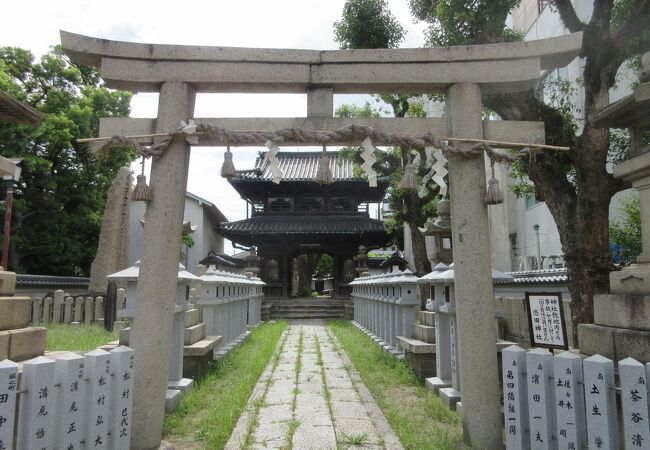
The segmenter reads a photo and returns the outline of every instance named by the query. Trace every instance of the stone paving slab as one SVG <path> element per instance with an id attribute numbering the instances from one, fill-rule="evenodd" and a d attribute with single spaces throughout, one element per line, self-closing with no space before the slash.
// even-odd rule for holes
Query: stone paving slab
<path id="1" fill-rule="evenodd" d="M 256 387 L 225 448 L 229 450 L 243 449 L 247 443 L 251 449 L 287 448 L 290 440 L 293 448 L 297 450 L 306 449 L 338 450 L 347 448 L 377 450 L 404 450 L 399 441 L 337 340 L 320 320 L 301 320 L 292 322 L 283 335 L 276 351 L 279 357 L 273 358 L 265 370 Z M 351 445 L 361 439 L 361 444 Z"/>

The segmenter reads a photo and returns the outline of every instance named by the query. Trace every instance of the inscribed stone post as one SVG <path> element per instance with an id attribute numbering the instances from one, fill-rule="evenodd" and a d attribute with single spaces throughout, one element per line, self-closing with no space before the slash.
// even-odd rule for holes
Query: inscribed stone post
<path id="1" fill-rule="evenodd" d="M 496 331 L 494 325 L 494 306 L 491 270 L 491 256 L 490 243 L 486 236 L 489 226 L 487 210 L 484 200 L 486 181 L 483 154 L 469 157 L 449 158 L 450 195 L 452 202 L 452 232 L 457 310 L 460 376 L 463 401 L 462 415 L 466 442 L 477 448 L 497 449 L 502 446 L 499 384 L 496 345 Z M 446 103 L 452 137 L 483 138 L 482 109 L 480 86 L 473 83 L 459 83 L 449 87 L 446 94 Z M 468 144 L 458 144 L 464 148 Z"/>
<path id="2" fill-rule="evenodd" d="M 133 427 L 131 444 L 134 449 L 150 449 L 158 446 L 161 439 L 169 364 L 169 349 L 171 341 L 178 267 L 178 251 L 181 232 L 189 162 L 189 146 L 184 140 L 177 140 L 160 156 L 152 161 L 150 186 L 153 193 L 153 200 L 148 204 L 145 216 L 143 247 L 137 291 L 138 302 L 135 319 L 138 326 L 133 328 L 130 343 L 138 355 L 138 362 L 134 371 Z M 186 120 L 194 114 L 194 89 L 184 82 L 164 82 L 160 88 L 158 114 L 156 122 L 157 132 L 167 132 L 177 129 L 181 120 Z"/>
<path id="3" fill-rule="evenodd" d="M 84 437 L 84 423 L 86 419 L 85 409 L 86 405 L 86 392 L 88 384 L 85 378 L 85 358 L 74 353 L 67 353 L 57 358 L 55 367 L 56 381 L 59 387 L 57 399 L 56 420 L 56 449 L 81 449 Z"/>
<path id="4" fill-rule="evenodd" d="M 93 322 L 93 306 L 94 300 L 93 302 L 93 297 L 88 296 L 85 300 L 84 313 L 84 321 L 87 326 Z"/>
<path id="5" fill-rule="evenodd" d="M 631 358 L 627 358 L 619 362 L 619 376 L 621 388 L 621 395 L 623 415 L 623 422 L 624 440 L 625 448 L 635 449 L 638 448 L 650 448 L 650 433 L 648 409 L 648 391 L 647 380 L 644 365 Z"/>
<path id="6" fill-rule="evenodd" d="M 36 324 L 40 323 L 41 319 L 41 315 L 42 299 L 34 299 L 33 301 L 32 316 L 32 324 Z"/>
<path id="7" fill-rule="evenodd" d="M 525 368 L 526 370 L 526 350 L 514 345 L 507 348 L 502 351 L 503 390 L 505 437 L 506 450 L 526 450 L 530 448 L 528 425 L 528 413 L 526 381 Z"/>
<path id="8" fill-rule="evenodd" d="M 54 418 L 55 414 L 54 405 L 55 362 L 48 358 L 41 356 L 24 362 L 20 388 L 22 392 L 20 398 L 19 414 L 17 438 L 17 449 L 50 449 L 54 448 L 55 435 L 54 430 Z"/>
<path id="9" fill-rule="evenodd" d="M 84 298 L 82 297 L 77 297 L 75 300 L 74 322 L 81 322 L 83 316 Z"/>
<path id="10" fill-rule="evenodd" d="M 15 418 L 15 409 L 17 393 L 17 380 L 18 364 L 6 359 L 0 362 L 0 449 L 13 449 Z"/>
<path id="11" fill-rule="evenodd" d="M 51 297 L 46 297 L 43 301 L 43 315 L 42 319 L 44 323 L 48 323 L 51 322 L 52 318 L 52 304 L 53 302 Z"/>
<path id="12" fill-rule="evenodd" d="M 558 448 L 563 449 L 572 448 L 579 449 L 586 445 L 586 428 L 584 402 L 584 387 L 583 380 L 582 359 L 579 355 L 566 351 L 553 358 L 554 373 L 556 423 Z"/>
<path id="13" fill-rule="evenodd" d="M 526 353 L 526 366 L 528 405 L 530 448 L 536 450 L 545 450 L 553 447 L 553 437 L 555 433 L 555 420 L 553 419 L 554 403 L 553 372 L 553 355 L 545 349 L 536 348 Z"/>
<path id="14" fill-rule="evenodd" d="M 103 296 L 99 296 L 95 298 L 94 307 L 94 315 L 95 321 L 99 321 L 99 319 L 103 317 Z"/>
<path id="15" fill-rule="evenodd" d="M 109 407 L 111 388 L 111 355 L 107 352 L 100 349 L 96 349 L 86 354 L 86 371 L 88 382 L 85 410 L 86 418 L 84 433 L 87 447 L 95 449 L 108 449 L 108 436 Z"/>
<path id="16" fill-rule="evenodd" d="M 61 316 L 63 307 L 64 299 L 64 292 L 61 290 L 57 290 L 54 292 L 53 309 L 53 319 L 52 319 L 54 323 L 61 323 Z"/>
<path id="17" fill-rule="evenodd" d="M 614 378 L 614 367 L 612 361 L 600 355 L 595 355 L 583 360 L 586 415 L 587 419 L 588 444 L 590 448 L 599 448 L 618 449 L 617 413 Z"/>
<path id="18" fill-rule="evenodd" d="M 135 352 L 131 349 L 125 346 L 121 346 L 111 351 L 111 366 L 114 374 L 114 378 L 111 388 L 110 403 L 109 428 L 109 450 L 119 450 L 128 448 L 131 434 L 133 387 L 133 374 L 135 359 Z"/>
<path id="19" fill-rule="evenodd" d="M 69 324 L 72 320 L 72 315 L 74 299 L 71 297 L 66 297 L 65 300 L 64 309 L 64 313 L 63 322 L 67 324 Z"/>

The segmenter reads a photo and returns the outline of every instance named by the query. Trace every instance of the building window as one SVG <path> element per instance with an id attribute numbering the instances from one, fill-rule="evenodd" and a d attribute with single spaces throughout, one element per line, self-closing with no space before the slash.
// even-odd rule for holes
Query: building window
<path id="1" fill-rule="evenodd" d="M 322 211 L 324 202 L 322 197 L 304 197 L 300 198 L 296 198 L 295 203 L 295 211 Z"/>
<path id="2" fill-rule="evenodd" d="M 291 211 L 293 208 L 293 199 L 288 197 L 279 197 L 277 198 L 269 197 L 268 202 L 268 211 Z"/>

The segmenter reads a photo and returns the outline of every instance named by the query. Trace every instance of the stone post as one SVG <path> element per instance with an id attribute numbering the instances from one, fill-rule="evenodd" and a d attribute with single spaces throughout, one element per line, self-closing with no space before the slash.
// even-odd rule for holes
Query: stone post
<path id="1" fill-rule="evenodd" d="M 502 449 L 502 428 L 500 410 L 497 354 L 495 345 L 497 336 L 494 324 L 494 309 L 488 215 L 484 199 L 486 180 L 483 154 L 470 157 L 449 157 L 450 194 L 452 201 L 452 231 L 458 328 L 459 360 L 461 371 L 462 412 L 465 441 L 474 448 Z M 480 86 L 472 83 L 460 83 L 451 86 L 447 91 L 446 103 L 452 137 L 483 138 L 483 128 L 481 117 L 482 108 Z M 456 143 L 459 148 L 464 144 Z"/>
<path id="2" fill-rule="evenodd" d="M 137 355 L 134 376 L 133 428 L 131 445 L 134 450 L 157 449 L 161 441 L 170 358 L 169 351 L 172 333 L 172 322 L 174 314 L 178 273 L 178 262 L 185 195 L 190 154 L 190 147 L 185 141 L 176 140 L 163 155 L 152 160 L 150 183 L 154 199 L 148 204 L 145 216 L 143 247 L 137 291 L 137 300 L 135 320 L 138 325 L 132 329 L 130 343 Z M 177 129 L 181 120 L 186 120 L 193 115 L 195 92 L 191 86 L 182 82 L 166 82 L 161 85 L 160 92 L 156 132 L 167 132 Z"/>

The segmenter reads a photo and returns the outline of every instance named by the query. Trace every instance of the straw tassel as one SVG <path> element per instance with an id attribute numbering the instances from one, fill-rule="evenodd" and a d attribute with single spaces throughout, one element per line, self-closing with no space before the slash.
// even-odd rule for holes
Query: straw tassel
<path id="1" fill-rule="evenodd" d="M 221 176 L 228 179 L 234 177 L 236 174 L 236 172 L 232 158 L 232 154 L 228 145 L 226 151 L 224 155 L 224 160 L 223 164 L 221 168 Z"/>
<path id="2" fill-rule="evenodd" d="M 327 147 L 323 146 L 323 152 L 320 157 L 319 162 L 319 166 L 315 177 L 315 181 L 320 184 L 330 184 L 335 181 L 331 172 L 330 167 L 330 160 L 326 153 L 326 148 Z"/>
<path id="3" fill-rule="evenodd" d="M 141 174 L 137 176 L 137 180 L 136 185 L 132 194 L 132 201 L 139 201 L 150 202 L 153 197 L 151 188 L 147 184 L 146 176 L 144 173 L 144 169 L 145 161 L 143 156 L 142 161 L 142 170 Z"/>
<path id="4" fill-rule="evenodd" d="M 408 157 L 408 161 L 404 167 L 404 175 L 398 186 L 399 190 L 400 189 L 412 191 L 417 191 L 417 181 L 415 171 L 415 167 L 410 157 Z"/>
<path id="5" fill-rule="evenodd" d="M 495 161 L 491 160 L 491 170 L 492 178 L 489 180 L 487 189 L 484 200 L 486 204 L 490 205 L 494 205 L 503 203 L 503 193 L 500 188 L 498 179 L 495 176 L 494 162 Z"/>

